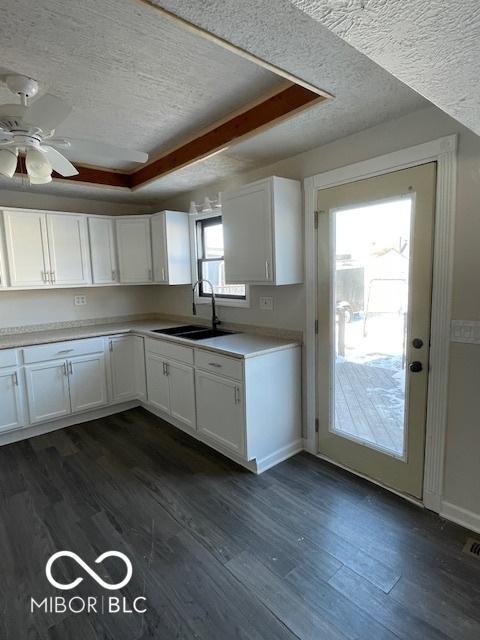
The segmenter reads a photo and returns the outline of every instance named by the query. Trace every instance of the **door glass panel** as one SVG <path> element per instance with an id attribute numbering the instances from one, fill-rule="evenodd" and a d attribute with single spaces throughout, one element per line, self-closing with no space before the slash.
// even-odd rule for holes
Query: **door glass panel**
<path id="1" fill-rule="evenodd" d="M 405 415 L 406 348 L 412 203 L 410 196 L 374 203 L 353 208 L 335 210 L 332 215 L 334 268 L 332 272 L 335 327 L 334 358 L 333 412 L 331 430 L 338 435 L 350 438 L 398 457 L 404 457 L 406 424 Z"/>

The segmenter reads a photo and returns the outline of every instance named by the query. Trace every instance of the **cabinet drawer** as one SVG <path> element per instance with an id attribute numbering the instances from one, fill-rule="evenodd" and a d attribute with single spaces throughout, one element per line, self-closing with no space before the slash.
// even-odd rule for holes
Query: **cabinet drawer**
<path id="1" fill-rule="evenodd" d="M 186 347 L 166 341 L 146 338 L 145 345 L 146 351 L 188 364 L 193 364 L 193 348 Z"/>
<path id="2" fill-rule="evenodd" d="M 74 357 L 75 356 L 103 352 L 104 348 L 103 339 L 100 338 L 96 339 L 92 339 L 68 341 L 59 342 L 23 348 L 24 360 L 26 364 L 57 359 Z"/>
<path id="3" fill-rule="evenodd" d="M 220 375 L 229 377 L 239 381 L 243 380 L 243 364 L 241 359 L 237 359 L 215 354 L 211 352 L 202 350 L 195 350 L 195 365 L 199 368 Z"/>
<path id="4" fill-rule="evenodd" d="M 17 349 L 8 349 L 6 350 L 0 350 L 0 367 L 7 367 L 16 366 L 18 361 L 17 360 Z"/>

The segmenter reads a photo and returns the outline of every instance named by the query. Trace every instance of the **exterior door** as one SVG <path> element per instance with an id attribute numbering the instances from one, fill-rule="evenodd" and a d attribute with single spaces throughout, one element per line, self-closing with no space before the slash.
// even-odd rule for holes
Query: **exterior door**
<path id="1" fill-rule="evenodd" d="M 86 218 L 82 216 L 55 214 L 47 214 L 47 223 L 50 259 L 51 283 L 59 285 L 81 285 L 90 283 L 90 272 L 88 263 Z"/>
<path id="2" fill-rule="evenodd" d="M 318 198 L 318 308 L 319 328 L 317 344 L 317 413 L 319 420 L 319 452 L 330 459 L 404 493 L 421 498 L 423 473 L 428 373 L 435 185 L 435 162 L 425 165 L 318 191 Z"/>
<path id="3" fill-rule="evenodd" d="M 242 397 L 242 386 L 231 380 L 197 370 L 195 374 L 196 386 L 197 416 L 197 430 L 213 442 L 242 456 L 246 455 L 244 437 L 245 430 L 244 411 Z"/>
<path id="4" fill-rule="evenodd" d="M 183 364 L 167 361 L 167 375 L 169 380 L 170 392 L 170 415 L 192 429 L 195 429 L 195 396 L 194 373 L 193 367 Z"/>
<path id="5" fill-rule="evenodd" d="M 90 410 L 107 404 L 107 394 L 106 377 L 105 358 L 104 354 L 92 354 L 78 357 L 68 361 L 68 366 L 72 413 Z"/>
<path id="6" fill-rule="evenodd" d="M 55 361 L 30 365 L 25 367 L 30 418 L 31 423 L 54 420 L 67 415 L 71 413 L 67 361 Z"/>
<path id="7" fill-rule="evenodd" d="M 45 214 L 41 212 L 29 211 L 4 212 L 7 255 L 11 286 L 18 288 L 46 287 L 50 286 L 49 274 L 50 268 Z"/>

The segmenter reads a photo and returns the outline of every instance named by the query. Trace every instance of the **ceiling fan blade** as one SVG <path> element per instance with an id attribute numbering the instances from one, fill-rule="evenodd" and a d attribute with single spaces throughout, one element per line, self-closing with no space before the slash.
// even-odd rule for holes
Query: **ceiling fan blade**
<path id="1" fill-rule="evenodd" d="M 50 163 L 54 171 L 55 171 L 64 177 L 68 177 L 78 175 L 78 171 L 71 162 L 55 149 L 48 145 L 43 145 L 38 148 L 46 157 Z"/>
<path id="2" fill-rule="evenodd" d="M 70 106 L 60 98 L 50 94 L 45 94 L 34 102 L 29 106 L 25 115 L 25 119 L 28 123 L 45 131 L 52 131 L 65 120 L 72 110 Z"/>
<path id="3" fill-rule="evenodd" d="M 75 157 L 76 153 L 86 156 L 91 157 L 90 164 L 101 163 L 102 158 L 113 160 L 117 160 L 144 163 L 148 160 L 148 154 L 140 151 L 120 147 L 107 143 L 90 140 L 68 138 L 56 143 L 55 139 L 49 140 L 50 144 L 61 147 L 65 147 L 65 142 L 69 143 L 68 153 Z"/>

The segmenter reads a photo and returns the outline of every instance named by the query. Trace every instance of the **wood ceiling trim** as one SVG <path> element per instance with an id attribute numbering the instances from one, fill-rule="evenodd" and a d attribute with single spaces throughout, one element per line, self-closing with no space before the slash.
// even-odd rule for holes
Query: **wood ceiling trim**
<path id="1" fill-rule="evenodd" d="M 276 124 L 280 121 L 315 103 L 320 103 L 328 98 L 302 86 L 293 84 L 274 95 L 214 127 L 202 135 L 157 159 L 153 162 L 140 168 L 131 175 L 132 182 L 130 187 L 135 188 L 207 157 L 227 147 L 232 143 L 238 141 Z"/>
<path id="2" fill-rule="evenodd" d="M 196 137 L 150 162 L 131 173 L 121 172 L 75 164 L 80 174 L 66 178 L 53 173 L 54 180 L 71 181 L 108 187 L 136 189 L 147 183 L 213 155 L 227 148 L 233 143 L 258 133 L 313 105 L 326 101 L 326 97 L 298 84 L 291 84 L 287 87 L 283 86 L 278 92 L 252 104 L 242 111 L 238 111 L 229 117 L 220 121 Z M 25 174 L 24 163 L 19 163 L 18 173 Z"/>

